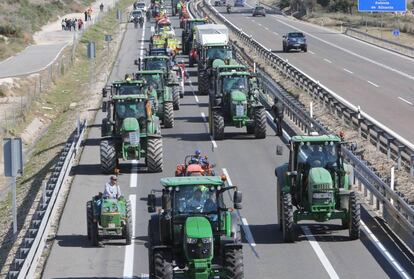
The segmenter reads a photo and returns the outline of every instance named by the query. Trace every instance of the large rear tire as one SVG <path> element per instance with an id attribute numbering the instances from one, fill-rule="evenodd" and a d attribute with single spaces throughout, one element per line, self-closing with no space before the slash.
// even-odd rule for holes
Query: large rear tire
<path id="1" fill-rule="evenodd" d="M 244 277 L 244 272 L 243 255 L 242 248 L 237 248 L 229 247 L 225 249 L 224 262 L 224 279 L 243 279 Z"/>
<path id="2" fill-rule="evenodd" d="M 132 216 L 130 203 L 129 199 L 126 203 L 126 223 L 124 229 L 124 235 L 126 243 L 126 245 L 130 245 L 132 242 Z"/>
<path id="3" fill-rule="evenodd" d="M 264 108 L 259 108 L 257 110 L 256 108 L 254 115 L 255 127 L 254 131 L 256 140 L 257 139 L 262 139 L 266 137 L 266 117 Z"/>
<path id="4" fill-rule="evenodd" d="M 154 274 L 156 279 L 173 279 L 173 273 L 172 256 L 170 251 L 164 250 L 156 250 L 154 253 L 153 257 L 154 265 Z"/>
<path id="5" fill-rule="evenodd" d="M 155 269 L 154 268 L 154 261 L 152 253 L 152 247 L 155 246 L 159 245 L 160 241 L 159 236 L 159 220 L 158 215 L 152 215 L 151 218 L 148 223 L 148 252 L 149 266 L 149 270 L 150 278 L 154 278 Z"/>
<path id="6" fill-rule="evenodd" d="M 291 243 L 295 241 L 294 224 L 293 214 L 293 210 L 291 194 L 289 193 L 282 193 L 281 196 L 281 201 L 283 205 L 282 210 L 282 229 L 284 243 L 285 242 Z"/>
<path id="7" fill-rule="evenodd" d="M 163 123 L 165 128 L 170 128 L 174 127 L 174 116 L 173 107 L 173 103 L 169 102 L 165 102 L 164 105 L 163 119 Z"/>
<path id="8" fill-rule="evenodd" d="M 162 139 L 160 138 L 149 138 L 147 141 L 147 154 L 146 161 L 148 169 L 148 171 L 153 173 L 158 172 L 162 172 L 163 168 L 163 152 Z"/>
<path id="9" fill-rule="evenodd" d="M 214 111 L 212 112 L 213 118 L 213 138 L 216 140 L 220 140 L 224 139 L 224 130 L 225 126 L 224 119 L 223 115 L 219 112 L 218 111 Z"/>
<path id="10" fill-rule="evenodd" d="M 100 156 L 101 168 L 104 173 L 113 173 L 113 172 L 117 166 L 118 160 L 116 151 L 116 147 L 114 142 L 110 140 L 102 140 L 100 144 Z"/>
<path id="11" fill-rule="evenodd" d="M 86 205 L 87 223 L 87 234 L 88 240 L 91 240 L 91 229 L 93 221 L 93 212 L 92 205 L 93 207 L 92 201 L 87 201 Z"/>
<path id="12" fill-rule="evenodd" d="M 355 192 L 351 192 L 349 198 L 349 216 L 350 214 L 349 221 L 349 236 L 351 240 L 355 240 L 360 238 L 360 205 L 357 201 Z"/>
<path id="13" fill-rule="evenodd" d="M 96 247 L 100 246 L 99 243 L 99 233 L 98 226 L 97 222 L 92 222 L 91 227 L 91 244 Z"/>
<path id="14" fill-rule="evenodd" d="M 204 72 L 199 72 L 198 79 L 198 94 L 201 95 L 208 95 L 209 91 L 209 80 L 207 74 Z"/>
<path id="15" fill-rule="evenodd" d="M 178 86 L 174 86 L 172 91 L 173 101 L 173 109 L 175 110 L 179 110 L 180 106 L 180 91 Z"/>

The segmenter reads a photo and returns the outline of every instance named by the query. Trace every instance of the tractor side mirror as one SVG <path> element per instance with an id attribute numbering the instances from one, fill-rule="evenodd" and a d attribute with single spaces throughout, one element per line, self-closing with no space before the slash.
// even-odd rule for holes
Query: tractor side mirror
<path id="1" fill-rule="evenodd" d="M 149 194 L 147 199 L 148 213 L 153 213 L 155 212 L 155 208 L 156 200 L 155 194 Z"/>
<path id="2" fill-rule="evenodd" d="M 167 211 L 171 209 L 171 197 L 169 193 L 163 193 L 162 198 L 162 206 L 163 210 Z"/>
<path id="3" fill-rule="evenodd" d="M 278 156 L 283 155 L 283 146 L 281 145 L 277 145 L 276 148 L 276 155 Z"/>
<path id="4" fill-rule="evenodd" d="M 135 59 L 134 62 L 135 65 L 139 66 L 139 60 L 137 59 Z"/>
<path id="5" fill-rule="evenodd" d="M 106 88 L 103 88 L 102 91 L 102 96 L 105 98 L 107 96 L 107 92 Z"/>
<path id="6" fill-rule="evenodd" d="M 108 102 L 104 101 L 102 103 L 102 112 L 105 113 L 107 112 L 107 103 Z"/>
<path id="7" fill-rule="evenodd" d="M 234 192 L 233 197 L 234 208 L 237 209 L 242 209 L 242 192 L 237 190 L 237 191 Z"/>

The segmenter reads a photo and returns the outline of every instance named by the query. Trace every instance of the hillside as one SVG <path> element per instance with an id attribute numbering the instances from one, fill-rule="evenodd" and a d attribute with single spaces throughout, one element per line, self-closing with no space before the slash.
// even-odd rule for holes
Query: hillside
<path id="1" fill-rule="evenodd" d="M 94 0 L 0 0 L 0 61 L 20 51 L 32 42 L 32 35 L 42 27 L 45 24 L 49 21 L 56 20 L 60 16 L 72 12 L 81 12 Z"/>

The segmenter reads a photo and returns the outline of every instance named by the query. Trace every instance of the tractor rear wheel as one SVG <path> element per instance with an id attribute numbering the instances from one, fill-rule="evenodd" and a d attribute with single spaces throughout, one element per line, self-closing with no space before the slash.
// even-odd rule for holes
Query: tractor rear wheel
<path id="1" fill-rule="evenodd" d="M 258 108 L 260 109 L 256 109 L 254 113 L 255 129 L 254 128 L 255 138 L 258 139 L 262 139 L 266 137 L 266 120 L 265 109 L 263 108 Z"/>
<path id="2" fill-rule="evenodd" d="M 360 205 L 357 201 L 355 192 L 351 192 L 349 198 L 349 235 L 351 240 L 354 240 L 359 239 L 360 235 Z"/>
<path id="3" fill-rule="evenodd" d="M 123 237 L 124 237 L 126 241 L 126 245 L 130 245 L 132 242 L 132 218 L 130 202 L 129 199 L 126 203 L 126 223 L 124 227 L 124 233 Z"/>
<path id="4" fill-rule="evenodd" d="M 92 222 L 91 227 L 91 242 L 92 246 L 96 246 L 95 247 L 99 246 L 99 233 L 98 226 L 97 222 Z"/>
<path id="5" fill-rule="evenodd" d="M 209 89 L 209 80 L 206 73 L 204 72 L 199 72 L 198 79 L 198 91 L 199 95 L 208 95 Z"/>
<path id="6" fill-rule="evenodd" d="M 224 119 L 223 115 L 219 112 L 218 111 L 214 111 L 212 112 L 213 118 L 213 138 L 216 140 L 222 140 L 224 137 L 224 127 L 225 129 Z"/>
<path id="7" fill-rule="evenodd" d="M 172 91 L 173 101 L 173 109 L 175 110 L 179 110 L 180 106 L 180 92 L 178 86 L 174 86 Z"/>
<path id="8" fill-rule="evenodd" d="M 101 169 L 102 169 L 104 173 L 112 173 L 115 169 L 117 165 L 118 161 L 115 143 L 113 141 L 109 140 L 102 140 L 100 144 L 100 153 Z"/>
<path id="9" fill-rule="evenodd" d="M 174 127 L 174 121 L 173 104 L 170 102 L 164 102 L 164 108 L 163 119 L 163 123 L 165 128 L 170 128 Z"/>
<path id="10" fill-rule="evenodd" d="M 240 279 L 244 278 L 244 274 L 243 255 L 242 248 L 226 248 L 224 254 L 225 252 L 224 259 L 224 278 L 227 279 Z"/>
<path id="11" fill-rule="evenodd" d="M 254 134 L 255 130 L 255 128 L 254 124 L 246 124 L 246 130 L 247 134 Z"/>
<path id="12" fill-rule="evenodd" d="M 282 228 L 283 238 L 284 242 L 294 242 L 295 238 L 294 233 L 294 227 L 293 210 L 291 194 L 289 193 L 282 193 L 281 197 L 281 201 L 283 205 L 282 210 Z"/>
<path id="13" fill-rule="evenodd" d="M 152 247 L 160 244 L 159 235 L 159 219 L 158 215 L 152 215 L 151 218 L 148 223 L 148 250 L 149 268 L 150 278 L 153 278 L 155 270 L 154 269 L 154 260 L 152 254 Z"/>
<path id="14" fill-rule="evenodd" d="M 105 137 L 109 135 L 111 131 L 110 130 L 110 126 L 108 118 L 104 118 L 102 119 L 101 130 L 101 137 Z"/>
<path id="15" fill-rule="evenodd" d="M 162 139 L 160 138 L 149 138 L 147 141 L 147 148 L 146 161 L 149 173 L 150 172 L 162 172 L 163 168 L 163 152 Z"/>
<path id="16" fill-rule="evenodd" d="M 93 221 L 93 212 L 92 205 L 93 207 L 92 201 L 87 201 L 86 205 L 87 223 L 87 234 L 88 240 L 91 240 L 91 229 Z"/>
<path id="17" fill-rule="evenodd" d="M 166 250 L 156 250 L 154 253 L 153 257 L 154 265 L 154 271 L 155 279 L 173 279 L 173 273 L 172 256 L 170 251 Z"/>

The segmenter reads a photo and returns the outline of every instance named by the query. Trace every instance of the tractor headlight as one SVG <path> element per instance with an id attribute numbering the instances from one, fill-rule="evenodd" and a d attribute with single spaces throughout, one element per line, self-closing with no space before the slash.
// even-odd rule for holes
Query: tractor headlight
<path id="1" fill-rule="evenodd" d="M 202 243 L 205 244 L 210 244 L 212 242 L 212 238 L 208 237 L 210 238 L 202 238 Z"/>
<path id="2" fill-rule="evenodd" d="M 187 238 L 187 243 L 190 244 L 196 244 L 198 240 L 197 238 Z"/>

